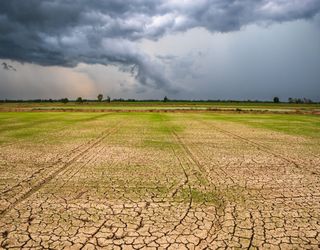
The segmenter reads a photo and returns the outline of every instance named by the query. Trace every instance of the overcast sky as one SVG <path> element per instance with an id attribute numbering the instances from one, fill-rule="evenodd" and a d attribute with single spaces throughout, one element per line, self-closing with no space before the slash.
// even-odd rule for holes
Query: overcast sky
<path id="1" fill-rule="evenodd" d="M 0 99 L 19 99 L 77 97 L 94 98 L 100 93 L 116 98 L 136 98 L 140 99 L 161 98 L 166 95 L 170 98 L 189 99 L 252 99 L 269 100 L 278 95 L 283 101 L 290 97 L 305 97 L 320 101 L 320 0 L 129 0 L 26 0 L 2 0 L 0 6 Z"/>

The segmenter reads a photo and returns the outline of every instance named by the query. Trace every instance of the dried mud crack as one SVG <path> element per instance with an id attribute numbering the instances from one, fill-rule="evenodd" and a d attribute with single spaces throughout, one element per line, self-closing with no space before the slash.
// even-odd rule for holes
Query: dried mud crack
<path id="1" fill-rule="evenodd" d="M 0 219 L 7 214 L 10 210 L 36 192 L 44 185 L 56 177 L 60 173 L 69 167 L 73 163 L 85 155 L 88 151 L 93 149 L 96 146 L 111 133 L 116 131 L 117 128 L 116 128 L 103 134 L 96 139 L 84 145 L 79 146 L 74 149 L 64 158 L 60 159 L 53 164 L 52 168 L 54 168 L 53 172 L 49 172 L 48 174 L 45 174 L 45 178 L 39 180 L 34 184 L 28 188 L 25 192 L 19 193 L 14 189 L 16 189 L 23 186 L 29 183 L 31 179 L 37 179 L 37 175 L 43 171 L 48 169 L 43 168 L 34 173 L 27 179 L 14 186 L 8 190 L 2 191 L 1 198 L 5 194 L 9 193 L 10 199 L 5 201 L 11 203 L 7 207 L 0 211 Z M 10 195 L 10 193 L 15 193 L 14 195 Z"/>
<path id="2" fill-rule="evenodd" d="M 6 146 L 1 148 L 0 167 L 5 170 L 0 173 L 0 248 L 6 249 L 195 249 L 320 249 L 320 198 L 319 159 L 313 149 L 305 148 L 304 144 L 291 144 L 301 139 L 288 135 L 277 134 L 277 140 L 272 132 L 222 121 L 209 121 L 198 116 L 179 114 L 117 114 L 90 119 L 77 125 L 77 131 L 65 131 L 70 138 L 79 138 L 78 131 L 82 131 L 83 139 L 71 143 L 42 145 L 30 144 L 34 148 Z"/>

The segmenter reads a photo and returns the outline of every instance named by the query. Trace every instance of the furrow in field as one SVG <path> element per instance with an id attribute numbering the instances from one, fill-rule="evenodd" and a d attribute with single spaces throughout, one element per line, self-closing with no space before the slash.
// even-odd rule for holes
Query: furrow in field
<path id="1" fill-rule="evenodd" d="M 176 140 L 181 146 L 184 150 L 189 159 L 199 170 L 210 182 L 214 187 L 214 188 L 218 188 L 214 185 L 215 183 L 215 177 L 212 176 L 212 173 L 208 167 L 203 164 L 200 163 L 195 154 L 191 149 L 177 133 L 174 132 L 173 135 Z M 198 152 L 196 153 L 200 153 L 202 152 Z"/>
<path id="2" fill-rule="evenodd" d="M 295 159 L 293 159 L 288 156 L 281 154 L 262 144 L 244 137 L 236 134 L 234 133 L 211 124 L 205 123 L 209 126 L 220 132 L 233 138 L 237 140 L 239 140 L 257 147 L 260 150 L 273 156 L 283 160 L 284 161 L 290 164 L 292 164 L 297 168 L 305 170 L 307 170 L 305 167 L 306 165 L 303 161 Z M 314 175 L 320 175 L 320 173 L 310 170 L 307 171 L 311 172 Z"/>
<path id="3" fill-rule="evenodd" d="M 183 163 L 182 161 L 178 155 L 173 148 L 173 153 L 178 161 L 179 161 L 179 165 L 181 168 L 184 174 L 185 179 L 184 184 L 185 182 L 188 188 L 188 205 L 185 212 L 179 221 L 176 225 L 175 224 L 173 228 L 171 231 L 177 230 L 176 229 L 177 227 L 182 224 L 183 221 L 189 213 L 192 206 L 192 192 L 191 194 L 192 187 L 190 183 L 189 176 L 187 172 L 185 166 L 184 168 Z M 168 231 L 167 234 L 169 233 Z"/>
<path id="4" fill-rule="evenodd" d="M 217 208 L 216 206 L 216 211 L 221 210 L 219 211 L 223 211 L 223 206 L 226 205 L 226 201 L 223 197 L 219 195 L 219 191 L 217 187 L 214 185 L 214 181 L 212 178 L 210 171 L 208 171 L 207 167 L 200 163 L 197 159 L 194 154 L 189 147 L 178 134 L 177 132 L 173 131 L 172 130 L 172 135 L 174 139 L 180 146 L 183 150 L 187 160 L 190 162 L 191 166 L 196 167 L 199 171 L 203 177 L 209 179 L 210 183 L 205 187 L 204 186 L 205 190 L 212 188 L 216 191 L 216 195 L 218 195 L 217 199 L 221 199 L 219 204 Z M 211 218 L 211 225 L 204 234 L 206 235 L 206 236 L 202 238 L 203 239 L 199 241 L 198 246 L 202 244 L 202 245 L 206 246 L 208 243 L 207 239 L 208 239 L 214 234 L 215 234 L 222 229 L 221 224 L 222 220 L 221 222 L 222 217 L 217 214 L 216 213 L 216 218 Z M 191 189 L 193 188 L 192 185 L 189 185 L 190 193 L 191 197 L 192 196 Z M 191 201 L 189 211 L 189 213 L 192 208 L 192 199 Z M 179 160 L 181 162 L 178 155 L 176 154 L 175 153 L 176 156 Z M 186 172 L 185 167 L 184 170 Z M 193 172 L 195 171 L 190 171 Z"/>
<path id="5" fill-rule="evenodd" d="M 229 145 L 234 145 L 233 140 L 243 142 L 241 138 L 236 138 L 227 133 L 224 133 L 217 129 L 212 130 L 218 132 L 230 138 L 228 143 L 228 139 L 219 136 L 215 138 L 207 134 L 212 129 L 210 126 L 210 130 L 202 129 L 199 130 L 201 136 L 197 139 L 186 140 L 188 149 L 188 153 L 193 157 L 198 164 L 206 168 L 208 175 L 213 174 L 211 180 L 216 180 L 218 187 L 226 191 L 226 207 L 222 213 L 220 220 L 220 224 L 223 230 L 214 230 L 210 233 L 207 241 L 214 245 L 223 240 L 221 247 L 228 246 L 240 247 L 239 238 L 244 242 L 242 246 L 253 247 L 268 241 L 266 235 L 260 236 L 261 229 L 270 233 L 268 226 L 263 225 L 267 220 L 266 215 L 270 210 L 270 213 L 280 210 L 278 203 L 287 203 L 292 210 L 296 209 L 297 213 L 297 220 L 305 220 L 311 215 L 304 215 L 301 208 L 319 198 L 319 192 L 316 190 L 312 191 L 306 187 L 314 177 L 309 180 L 304 180 L 304 173 L 301 169 L 291 172 L 290 168 L 294 170 L 296 167 L 292 162 L 272 154 L 272 157 L 280 159 L 274 166 L 271 161 L 264 162 L 271 153 L 266 150 L 262 149 L 255 144 L 246 141 L 247 147 L 235 148 L 236 155 L 226 162 L 222 161 L 215 162 L 215 158 L 223 156 L 224 148 L 220 146 L 219 141 L 212 144 L 212 140 L 222 138 Z M 284 173 L 290 178 L 298 178 L 301 182 L 299 187 L 294 183 L 288 187 L 283 186 L 283 191 L 274 194 L 274 189 L 267 190 L 263 186 L 259 189 L 252 188 L 254 183 L 245 181 L 255 178 L 259 179 L 263 174 L 259 168 L 251 170 L 248 164 L 249 152 L 253 153 L 252 157 L 261 157 L 263 167 L 286 167 L 289 171 Z M 270 185 L 284 185 L 281 174 L 272 179 Z M 252 172 L 252 175 L 238 176 L 238 178 L 230 178 L 236 176 L 238 171 L 242 171 L 248 168 L 247 173 Z M 289 222 L 283 226 L 280 230 L 290 230 Z M 202 147 L 204 144 L 199 145 L 200 139 L 205 139 L 206 148 Z M 202 123 L 199 122 L 195 127 L 200 128 Z M 290 215 L 285 218 L 290 221 Z M 311 188 L 316 185 L 312 182 Z M 232 181 L 226 182 L 229 178 Z M 241 145 L 241 143 L 236 143 L 236 145 Z M 246 185 L 241 185 L 243 181 Z M 219 228 L 218 224 L 215 228 Z M 180 139 L 183 143 L 183 138 Z M 230 192 L 231 196 L 227 195 Z"/>
<path id="6" fill-rule="evenodd" d="M 39 168 L 29 176 L 26 178 L 20 181 L 16 184 L 0 192 L 0 197 L 10 196 L 11 192 L 13 194 L 17 193 L 17 189 L 19 189 L 23 188 L 27 185 L 32 185 L 32 182 L 43 175 L 50 174 L 50 171 L 54 171 L 54 168 L 60 164 L 69 161 L 67 160 L 80 152 L 82 147 L 83 148 L 90 144 L 93 140 L 91 140 L 83 144 L 77 146 L 64 155 L 60 156 L 56 159 L 49 165 L 43 164 L 44 163 L 39 163 L 35 164 L 36 166 L 43 165 L 45 165 Z M 53 156 L 52 159 L 56 158 L 57 156 Z"/>
<path id="7" fill-rule="evenodd" d="M 17 193 L 5 200 L 7 205 L 1 210 L 0 214 L 0 218 L 4 216 L 13 208 L 36 192 L 62 172 L 72 165 L 76 161 L 84 157 L 86 153 L 96 147 L 109 135 L 117 130 L 119 126 L 117 126 L 104 133 L 97 138 L 84 145 L 77 147 L 70 152 L 67 157 L 59 159 L 53 167 L 55 169 L 50 168 L 51 172 L 47 173 L 45 177 L 37 180 L 31 180 L 35 183 L 31 186 L 28 186 L 29 182 L 29 179 L 20 186 L 26 185 L 25 190 L 22 190 L 22 193 Z"/>
<path id="8" fill-rule="evenodd" d="M 249 190 L 262 189 L 266 192 L 269 190 L 276 190 L 278 189 L 306 187 L 306 184 L 310 189 L 319 185 L 319 179 L 317 174 L 312 170 L 279 153 L 274 151 L 266 146 L 233 133 L 221 128 L 205 122 L 200 122 L 196 121 L 197 126 L 201 126 L 205 125 L 206 128 L 212 129 L 233 140 L 238 141 L 239 146 L 243 142 L 252 148 L 241 147 L 243 148 L 234 152 L 239 152 L 243 151 L 243 156 L 239 155 L 238 159 L 234 157 L 229 158 L 229 151 L 227 160 L 225 161 L 214 162 L 217 157 L 211 157 L 211 153 L 207 149 L 212 148 L 213 153 L 216 149 L 218 142 L 212 145 L 210 143 L 206 144 L 207 150 L 203 150 L 200 146 L 190 142 L 197 155 L 202 155 L 203 162 L 210 161 L 211 169 L 210 167 L 210 172 L 216 172 L 215 176 L 221 181 L 221 184 L 225 184 L 229 187 L 236 186 Z M 234 180 L 235 173 L 230 171 L 230 169 L 234 169 L 234 171 L 240 171 L 246 175 Z M 262 178 L 262 173 L 266 177 L 257 183 L 258 178 Z M 216 151 L 219 158 L 222 152 Z M 263 168 L 272 175 L 268 175 L 263 169 Z M 253 156 L 248 155 L 252 150 Z M 226 145 L 233 145 L 232 141 Z M 270 178 L 269 183 L 265 178 Z M 249 172 L 253 172 L 250 177 Z M 223 175 L 224 180 L 220 180 Z M 292 179 L 291 183 L 288 178 Z M 287 175 L 287 179 L 283 177 Z M 306 176 L 309 180 L 305 180 Z M 249 185 L 254 184 L 254 186 Z"/>

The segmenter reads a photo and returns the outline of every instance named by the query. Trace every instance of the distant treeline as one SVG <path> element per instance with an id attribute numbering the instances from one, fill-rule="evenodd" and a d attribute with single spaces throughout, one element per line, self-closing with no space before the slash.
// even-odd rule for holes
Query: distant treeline
<path id="1" fill-rule="evenodd" d="M 116 98 L 112 99 L 109 97 L 106 99 L 99 98 L 98 99 L 83 99 L 81 96 L 76 99 L 70 99 L 66 98 L 58 99 L 28 99 L 30 100 L 16 99 L 18 100 L 10 99 L 0 100 L 0 103 L 69 103 L 67 102 L 76 103 L 84 103 L 103 102 L 107 103 L 114 102 L 143 102 L 147 103 L 153 102 L 157 103 L 162 102 L 172 102 L 172 103 L 176 102 L 206 103 L 211 103 L 209 102 L 215 103 L 219 102 L 224 103 L 285 103 L 308 104 L 316 104 L 320 102 L 314 102 L 310 99 L 306 98 L 288 98 L 287 102 L 281 102 L 278 97 L 274 97 L 272 101 L 252 100 L 221 100 L 219 99 L 215 100 L 211 99 L 203 100 L 198 100 L 176 99 L 170 99 L 165 96 L 162 100 L 156 99 L 142 99 L 144 100 L 136 99 L 132 99 Z"/>

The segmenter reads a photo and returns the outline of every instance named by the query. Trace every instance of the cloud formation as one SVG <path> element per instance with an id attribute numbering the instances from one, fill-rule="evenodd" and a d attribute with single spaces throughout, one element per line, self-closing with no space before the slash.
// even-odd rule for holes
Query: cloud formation
<path id="1" fill-rule="evenodd" d="M 267 25 L 276 22 L 282 22 L 300 19 L 309 19 L 320 13 L 320 0 L 312 0 L 200 0 L 196 1 L 190 0 L 110 0 L 106 1 L 98 0 L 30 0 L 26 1 L 14 0 L 3 0 L 0 6 L 0 58 L 49 66 L 55 65 L 73 67 L 82 62 L 89 64 L 117 65 L 125 69 L 134 69 L 134 76 L 141 85 L 164 89 L 168 91 L 177 91 L 166 77 L 161 64 L 142 51 L 138 49 L 137 43 L 142 39 L 149 39 L 156 40 L 167 34 L 182 32 L 197 27 L 201 27 L 213 32 L 228 32 L 238 30 L 245 25 L 254 24 Z"/>
<path id="2" fill-rule="evenodd" d="M 5 62 L 2 62 L 1 66 L 2 65 L 4 70 L 9 70 L 7 71 L 13 70 L 11 71 L 16 71 L 16 69 L 11 65 Z"/>

